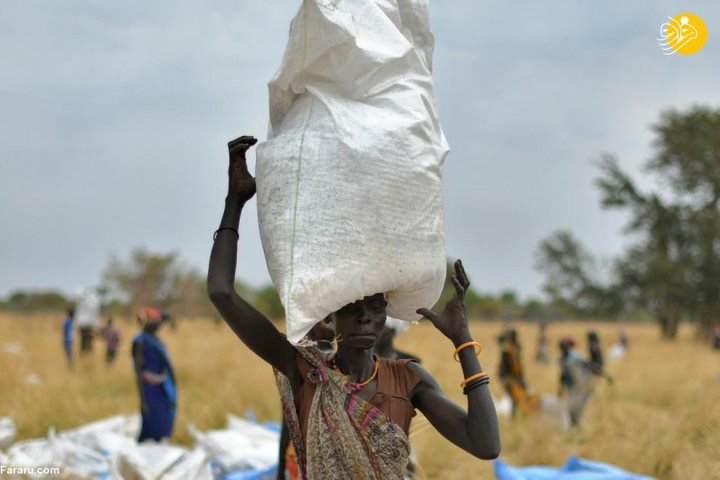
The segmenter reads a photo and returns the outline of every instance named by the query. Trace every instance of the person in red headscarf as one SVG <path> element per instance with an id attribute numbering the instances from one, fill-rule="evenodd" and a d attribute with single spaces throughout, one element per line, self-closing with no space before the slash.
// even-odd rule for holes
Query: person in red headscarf
<path id="1" fill-rule="evenodd" d="M 143 309 L 142 314 L 137 317 L 143 326 L 143 330 L 132 341 L 132 353 L 141 405 L 142 426 L 138 441 L 152 440 L 160 441 L 171 436 L 175 418 L 177 398 L 177 389 L 175 377 L 171 362 L 164 344 L 156 335 L 157 331 L 163 323 L 163 316 L 161 311 L 155 308 L 149 307 Z"/>

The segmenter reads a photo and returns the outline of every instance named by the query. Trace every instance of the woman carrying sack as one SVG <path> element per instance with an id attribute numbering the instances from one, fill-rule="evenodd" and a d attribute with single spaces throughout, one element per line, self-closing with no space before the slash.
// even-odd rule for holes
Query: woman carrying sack
<path id="1" fill-rule="evenodd" d="M 233 331 L 249 348 L 274 368 L 286 420 L 289 426 L 302 477 L 310 480 L 340 478 L 403 478 L 409 454 L 408 430 L 416 409 L 421 411 L 441 435 L 464 450 L 481 459 L 494 459 L 499 455 L 500 447 L 497 419 L 491 394 L 487 386 L 490 377 L 482 369 L 478 360 L 481 345 L 470 337 L 463 299 L 469 283 L 461 262 L 457 261 L 453 278 L 456 294 L 440 315 L 428 309 L 419 309 L 418 313 L 428 318 L 455 346 L 455 358 L 462 366 L 458 376 L 468 400 L 467 411 L 449 400 L 429 373 L 418 364 L 409 360 L 395 361 L 376 357 L 373 349 L 385 323 L 387 303 L 383 293 L 367 296 L 347 305 L 331 314 L 338 342 L 337 351 L 328 355 L 311 345 L 295 346 L 264 316 L 239 296 L 234 287 L 237 258 L 238 225 L 243 207 L 255 194 L 255 180 L 248 171 L 244 153 L 258 141 L 254 137 L 244 136 L 230 142 L 229 189 L 220 226 L 216 232 L 208 272 L 208 293 L 213 303 Z M 448 344 L 448 359 L 454 355 Z"/>

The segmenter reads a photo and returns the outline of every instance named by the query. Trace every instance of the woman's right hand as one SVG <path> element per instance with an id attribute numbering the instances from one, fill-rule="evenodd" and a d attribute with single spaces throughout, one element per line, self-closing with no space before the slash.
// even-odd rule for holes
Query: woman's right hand
<path id="1" fill-rule="evenodd" d="M 241 200 L 246 201 L 252 198 L 256 192 L 256 186 L 254 177 L 248 171 L 245 154 L 248 149 L 257 143 L 257 139 L 251 136 L 242 136 L 228 143 L 229 157 L 229 172 L 228 170 L 229 182 L 228 193 L 232 195 L 237 195 Z"/>

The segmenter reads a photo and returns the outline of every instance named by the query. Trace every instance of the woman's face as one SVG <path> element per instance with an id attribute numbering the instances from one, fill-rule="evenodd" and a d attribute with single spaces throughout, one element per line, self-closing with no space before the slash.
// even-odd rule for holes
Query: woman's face
<path id="1" fill-rule="evenodd" d="M 387 317 L 386 310 L 387 303 L 384 298 L 383 294 L 376 294 L 347 305 L 332 314 L 335 326 L 335 332 L 343 346 L 365 349 L 373 348 L 383 329 Z"/>

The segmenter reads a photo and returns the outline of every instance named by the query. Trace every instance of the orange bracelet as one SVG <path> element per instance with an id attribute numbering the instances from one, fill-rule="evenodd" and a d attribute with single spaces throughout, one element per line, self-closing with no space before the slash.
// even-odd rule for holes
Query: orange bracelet
<path id="1" fill-rule="evenodd" d="M 489 374 L 485 372 L 481 372 L 476 374 L 472 375 L 461 382 L 460 387 L 464 388 L 468 383 L 474 380 L 486 377 L 489 377 Z"/>
<path id="2" fill-rule="evenodd" d="M 454 359 L 459 362 L 460 361 L 458 356 L 460 351 L 468 347 L 473 345 L 477 347 L 476 352 L 476 356 L 479 356 L 482 352 L 482 347 L 480 343 L 475 341 L 471 341 L 465 343 L 461 345 L 455 350 L 454 355 Z"/>

